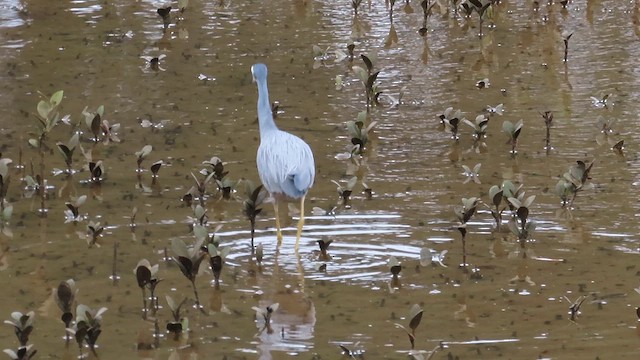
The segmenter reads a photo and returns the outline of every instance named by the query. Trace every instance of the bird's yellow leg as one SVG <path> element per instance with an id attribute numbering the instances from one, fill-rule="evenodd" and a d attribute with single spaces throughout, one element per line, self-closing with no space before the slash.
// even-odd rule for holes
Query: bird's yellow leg
<path id="1" fill-rule="evenodd" d="M 298 253 L 299 245 L 299 243 L 304 223 L 304 207 L 305 197 L 304 195 L 301 199 L 300 213 L 300 217 L 298 222 L 296 239 L 295 248 L 294 248 L 296 253 Z"/>
<path id="2" fill-rule="evenodd" d="M 276 227 L 277 245 L 278 250 L 282 242 L 283 237 L 282 235 L 279 217 L 278 201 L 274 201 L 273 204 L 274 208 L 275 220 Z"/>

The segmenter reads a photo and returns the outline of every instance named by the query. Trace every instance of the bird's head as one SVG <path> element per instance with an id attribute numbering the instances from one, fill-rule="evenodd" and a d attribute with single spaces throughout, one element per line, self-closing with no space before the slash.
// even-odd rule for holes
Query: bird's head
<path id="1" fill-rule="evenodd" d="M 267 66 L 261 63 L 256 63 L 258 64 L 254 64 L 251 68 L 251 71 L 253 79 L 254 82 L 267 80 L 266 79 L 267 75 Z"/>

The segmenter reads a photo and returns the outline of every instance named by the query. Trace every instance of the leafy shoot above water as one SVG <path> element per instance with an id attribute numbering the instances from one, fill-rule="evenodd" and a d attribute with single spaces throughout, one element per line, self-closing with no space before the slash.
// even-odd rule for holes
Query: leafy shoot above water
<path id="1" fill-rule="evenodd" d="M 262 211 L 262 207 L 269 194 L 263 189 L 263 185 L 255 186 L 252 182 L 247 180 L 245 183 L 245 199 L 243 203 L 243 213 L 250 222 L 251 228 L 251 252 L 254 253 L 254 246 L 255 228 L 256 218 Z"/>
<path id="2" fill-rule="evenodd" d="M 330 180 L 337 186 L 337 191 L 341 199 L 343 206 L 347 208 L 350 208 L 349 200 L 354 188 L 357 183 L 358 178 L 355 176 L 348 180 L 347 184 L 343 187 L 340 183 L 334 180 Z"/>
<path id="3" fill-rule="evenodd" d="M 453 107 L 448 107 L 443 113 L 436 116 L 440 119 L 440 123 L 451 132 L 453 140 L 458 141 L 459 139 L 458 131 L 460 122 L 466 120 L 462 118 L 462 113 L 459 109 L 454 111 Z"/>
<path id="4" fill-rule="evenodd" d="M 513 158 L 517 153 L 516 149 L 517 145 L 517 141 L 522 129 L 523 125 L 523 120 L 519 120 L 516 124 L 514 124 L 507 120 L 505 120 L 502 127 L 503 131 L 510 137 L 507 143 L 511 145 L 511 150 L 510 152 Z"/>
<path id="5" fill-rule="evenodd" d="M 33 330 L 33 326 L 35 314 L 33 311 L 24 314 L 20 312 L 16 311 L 11 313 L 11 320 L 5 320 L 4 323 L 13 326 L 16 335 L 21 346 L 26 346 L 29 340 L 29 336 Z"/>
<path id="6" fill-rule="evenodd" d="M 467 119 L 463 119 L 462 121 L 473 129 L 474 133 L 473 135 L 475 140 L 478 141 L 483 140 L 486 136 L 486 132 L 488 127 L 489 119 L 483 115 L 478 115 L 473 122 Z"/>
<path id="7" fill-rule="evenodd" d="M 517 199 L 512 197 L 508 198 L 509 203 L 511 204 L 514 210 L 512 219 L 509 221 L 508 226 L 511 232 L 518 237 L 521 248 L 525 248 L 526 243 L 531 237 L 536 228 L 537 222 L 529 220 L 529 216 L 530 212 L 529 208 L 532 204 L 536 196 L 532 195 L 523 200 Z M 526 252 L 523 252 L 523 256 L 526 256 Z"/>
<path id="8" fill-rule="evenodd" d="M 25 346 L 21 346 L 15 351 L 11 349 L 4 349 L 3 352 L 13 360 L 29 360 L 33 358 L 37 352 L 37 350 L 33 349 L 33 344 Z"/>
<path id="9" fill-rule="evenodd" d="M 448 267 L 443 263 L 448 250 L 444 250 L 440 252 L 429 248 L 422 248 L 420 252 L 420 266 L 428 266 L 429 264 L 434 265 L 438 265 L 444 267 Z"/>
<path id="10" fill-rule="evenodd" d="M 603 98 L 599 98 L 592 96 L 590 97 L 593 106 L 597 108 L 607 108 L 611 105 L 611 101 L 609 100 L 612 94 L 607 94 L 602 97 Z"/>
<path id="11" fill-rule="evenodd" d="M 142 163 L 145 158 L 150 154 L 153 149 L 154 148 L 150 145 L 146 145 L 139 151 L 135 152 L 135 154 L 137 158 L 137 172 L 141 172 L 142 170 Z"/>
<path id="12" fill-rule="evenodd" d="M 593 161 L 587 165 L 584 161 L 577 161 L 576 164 L 572 165 L 567 172 L 566 171 L 556 185 L 556 194 L 562 199 L 562 207 L 565 208 L 571 209 L 574 201 L 578 193 L 579 192 L 593 185 L 586 182 L 590 179 L 590 172 L 595 161 Z"/>
<path id="13" fill-rule="evenodd" d="M 79 208 L 85 203 L 87 199 L 87 195 L 82 195 L 77 198 L 71 202 L 66 202 L 65 204 L 67 208 L 64 213 L 65 215 L 65 223 L 71 222 L 76 223 L 83 220 L 86 217 L 79 213 Z"/>
<path id="14" fill-rule="evenodd" d="M 409 312 L 409 320 L 410 318 L 409 327 L 410 331 L 402 325 L 397 323 L 395 325 L 396 327 L 404 330 L 407 334 L 411 345 L 411 349 L 415 349 L 415 332 L 421 321 L 424 312 L 422 308 L 417 304 L 413 304 Z"/>

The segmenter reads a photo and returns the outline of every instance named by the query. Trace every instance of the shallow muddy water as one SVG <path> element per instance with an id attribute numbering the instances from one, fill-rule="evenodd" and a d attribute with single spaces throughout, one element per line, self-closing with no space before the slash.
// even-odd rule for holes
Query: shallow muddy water
<path id="1" fill-rule="evenodd" d="M 565 10 L 560 3 L 503 0 L 491 7 L 480 38 L 477 12 L 468 19 L 447 5 L 435 5 L 422 37 L 423 15 L 419 1 L 396 1 L 391 22 L 388 2 L 363 0 L 356 17 L 349 1 L 191 1 L 183 13 L 174 5 L 166 30 L 153 1 L 31 1 L 6 1 L 0 5 L 0 124 L 2 157 L 12 159 L 7 200 L 15 208 L 0 237 L 0 283 L 5 290 L 0 313 L 8 320 L 12 311 L 37 313 L 30 340 L 41 359 L 76 358 L 80 351 L 73 340 L 65 347 L 64 328 L 52 291 L 62 281 L 73 277 L 77 286 L 76 302 L 95 308 L 106 307 L 97 349 L 99 358 L 200 359 L 333 359 L 342 357 L 340 344 L 354 352 L 354 357 L 407 359 L 412 346 L 400 324 L 409 328 L 411 306 L 418 303 L 425 313 L 415 333 L 415 357 L 439 359 L 604 359 L 637 358 L 638 254 L 638 128 L 640 4 L 637 0 L 570 1 Z M 226 201 L 213 183 L 207 186 L 208 231 L 220 235 L 221 247 L 230 248 L 217 289 L 206 259 L 195 281 L 206 315 L 193 308 L 193 289 L 176 264 L 166 260 L 175 238 L 194 245 L 193 209 L 181 200 L 213 155 L 224 160 L 228 179 L 258 181 L 255 159 L 259 138 L 256 110 L 257 91 L 249 70 L 256 61 L 269 65 L 270 100 L 279 102 L 277 125 L 304 138 L 315 152 L 317 179 L 307 198 L 306 223 L 298 257 L 293 251 L 297 213 L 285 219 L 284 244 L 277 254 L 272 205 L 265 203 L 257 221 L 255 243 L 264 245 L 264 260 L 259 267 L 251 256 L 250 223 L 243 214 L 244 182 Z M 512 232 L 496 230 L 490 210 L 482 204 L 467 224 L 466 251 L 469 272 L 462 271 L 462 244 L 454 209 L 465 198 L 476 197 L 490 205 L 489 188 L 506 180 L 522 186 L 527 196 L 536 195 L 528 216 L 538 225 L 523 249 Z M 366 108 L 365 90 L 351 66 L 365 67 L 361 53 L 373 57 L 381 103 L 371 108 L 369 121 L 376 121 L 359 168 L 339 156 L 352 147 L 346 124 Z M 47 192 L 43 217 L 39 194 L 27 194 L 25 176 L 39 174 L 40 152 L 27 143 L 37 130 L 37 102 L 59 90 L 65 90 L 59 112 L 77 126 L 60 123 L 48 134 L 43 158 Z M 65 142 L 79 129 L 82 148 L 104 164 L 104 179 L 100 187 L 88 184 L 89 171 L 53 175 L 67 165 L 54 144 Z M 457 142 L 442 127 L 438 116 L 451 106 L 470 120 L 503 103 L 503 115 L 491 114 L 484 145 L 476 146 L 471 127 L 461 123 Z M 142 258 L 159 265 L 159 311 L 143 319 L 141 295 L 133 270 Z M 575 161 L 595 162 L 584 190 L 579 192 L 571 210 L 563 209 L 555 186 Z M 104 104 L 104 119 L 120 125 L 119 142 L 93 143 L 81 110 L 94 111 Z M 177 340 L 163 330 L 172 317 L 164 296 L 187 300 L 181 315 L 189 319 L 189 332 Z M 65 223 L 65 202 L 87 194 L 80 221 Z M 515 157 L 501 123 L 523 119 Z M 90 220 L 106 227 L 96 246 L 87 247 L 86 230 Z M 268 331 L 251 307 L 263 308 L 279 302 Z M 359 177 L 348 204 L 343 203 L 332 180 L 345 187 L 354 174 Z M 550 152 L 545 151 L 544 111 L 554 112 Z M 8 324 L 0 334 L 0 347 L 17 349 L 18 343 Z M 148 144 L 154 149 L 142 162 L 143 172 L 136 172 L 136 153 Z M 335 50 L 343 50 L 355 43 L 355 59 L 336 59 Z M 392 280 L 389 263 L 392 256 L 403 266 L 397 281 Z M 472 168 L 481 162 L 477 183 L 466 176 L 462 164 Z M 77 147 L 72 167 L 80 171 L 87 162 Z M 585 295 L 575 321 L 570 320 L 570 305 Z M 331 241 L 328 258 L 320 255 L 317 240 Z M 148 168 L 159 159 L 164 163 L 155 182 Z M 119 281 L 112 282 L 114 244 L 118 244 L 115 266 Z M 602 134 L 602 123 L 613 120 L 612 133 Z M 325 57 L 313 53 L 313 44 L 328 50 Z M 622 154 L 612 148 L 620 139 L 625 141 Z M 419 262 L 430 248 L 436 259 Z M 564 39 L 568 34 L 568 61 L 564 63 Z M 137 208 L 135 227 L 130 226 L 133 208 Z M 373 191 L 370 199 L 364 191 L 363 181 Z M 485 78 L 490 83 L 483 89 L 476 85 Z M 155 319 L 161 336 L 154 341 Z M 159 56 L 157 68 L 148 61 Z M 506 210 L 503 229 L 511 217 Z"/>

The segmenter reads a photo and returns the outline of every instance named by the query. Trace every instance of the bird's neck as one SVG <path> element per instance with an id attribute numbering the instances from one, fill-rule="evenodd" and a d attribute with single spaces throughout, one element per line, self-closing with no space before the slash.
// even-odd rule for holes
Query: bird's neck
<path id="1" fill-rule="evenodd" d="M 268 88 L 265 80 L 264 82 L 258 83 L 258 99 L 257 108 L 259 124 L 261 138 L 263 138 L 266 133 L 279 130 L 278 129 L 274 121 L 270 103 L 269 98 Z"/>

